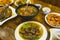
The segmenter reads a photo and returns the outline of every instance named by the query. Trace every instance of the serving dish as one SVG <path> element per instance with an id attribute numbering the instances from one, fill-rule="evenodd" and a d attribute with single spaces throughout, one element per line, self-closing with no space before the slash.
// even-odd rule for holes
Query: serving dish
<path id="1" fill-rule="evenodd" d="M 18 26 L 15 31 L 15 36 L 16 40 L 23 40 L 21 36 L 20 38 L 19 31 L 19 30 L 23 24 L 29 23 L 33 22 L 31 23 L 35 23 L 41 26 L 43 30 L 43 34 L 39 40 L 46 40 L 48 34 L 46 29 L 45 26 L 38 22 L 34 21 L 26 21 L 28 22 L 24 22 L 19 25 Z"/>
<path id="2" fill-rule="evenodd" d="M 14 1 L 15 0 L 8 0 L 8 3 L 7 0 L 2 1 L 4 0 L 0 0 L 0 6 L 7 6 L 11 5 Z"/>
<path id="3" fill-rule="evenodd" d="M 52 27 L 60 28 L 60 26 L 55 26 L 50 24 L 47 19 L 47 16 L 51 14 L 56 15 L 60 17 L 60 14 L 55 12 L 52 12 L 48 14 L 45 16 L 45 19 L 46 23 Z M 54 22 L 54 24 L 55 24 L 55 23 Z M 57 24 L 56 23 L 56 25 L 57 25 Z"/>
<path id="4" fill-rule="evenodd" d="M 18 6 L 16 10 L 16 13 L 22 18 L 26 20 L 30 20 L 37 15 L 41 7 L 36 6 L 38 5 L 28 4 L 23 4 L 19 6 Z M 26 16 L 22 16 L 18 14 L 17 10 L 20 8 L 21 8 L 25 6 L 31 6 L 35 7 L 37 11 L 34 15 Z"/>
<path id="5" fill-rule="evenodd" d="M 60 40 L 60 29 L 55 28 L 51 28 L 50 31 L 50 40 Z"/>
<path id="6" fill-rule="evenodd" d="M 0 25 L 1 25 L 7 21 L 17 16 L 17 15 L 14 8 L 10 6 L 9 7 L 12 11 L 12 16 L 11 17 L 4 19 L 6 20 L 0 21 Z"/>

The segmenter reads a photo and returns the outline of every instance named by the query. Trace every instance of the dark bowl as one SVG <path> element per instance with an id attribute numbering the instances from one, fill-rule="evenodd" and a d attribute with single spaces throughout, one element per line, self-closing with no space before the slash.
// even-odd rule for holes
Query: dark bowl
<path id="1" fill-rule="evenodd" d="M 39 7 L 33 4 L 28 4 L 28 6 L 32 6 L 36 8 L 37 10 L 37 12 L 33 15 L 27 16 L 23 16 L 19 15 L 19 12 L 18 14 L 17 10 L 22 7 L 27 6 L 27 4 L 21 4 L 23 5 L 19 5 L 16 9 L 16 13 L 22 18 L 27 21 L 30 20 L 37 15 L 39 11 Z"/>

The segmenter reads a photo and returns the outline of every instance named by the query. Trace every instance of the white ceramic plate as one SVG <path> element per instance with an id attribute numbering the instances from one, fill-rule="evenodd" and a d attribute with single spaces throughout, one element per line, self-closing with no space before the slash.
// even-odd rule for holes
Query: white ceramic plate
<path id="1" fill-rule="evenodd" d="M 42 37 L 38 40 L 46 40 L 48 33 L 47 35 L 47 31 L 45 27 L 45 26 L 38 22 L 32 21 L 27 21 L 29 22 L 25 22 L 21 24 L 16 28 L 15 32 L 15 36 L 16 40 L 23 40 L 19 35 L 19 30 L 22 25 L 26 23 L 31 22 L 39 24 L 43 29 L 44 31 Z"/>
<path id="2" fill-rule="evenodd" d="M 60 35 L 60 29 L 52 28 L 50 30 L 50 40 L 54 39 L 55 40 L 60 40 L 60 37 L 57 35 Z"/>
<path id="3" fill-rule="evenodd" d="M 54 26 L 48 23 L 48 22 L 46 18 L 49 14 L 58 14 L 56 15 L 60 16 L 60 14 L 55 12 L 51 12 L 53 13 L 50 13 L 45 16 L 45 20 L 47 24 L 53 27 L 55 27 L 60 28 L 60 26 L 58 27 L 59 26 Z"/>
<path id="4" fill-rule="evenodd" d="M 10 6 L 9 7 L 12 11 L 12 16 L 6 19 L 1 22 L 0 21 L 0 25 L 1 25 L 7 21 L 17 16 L 17 15 L 14 8 Z"/>

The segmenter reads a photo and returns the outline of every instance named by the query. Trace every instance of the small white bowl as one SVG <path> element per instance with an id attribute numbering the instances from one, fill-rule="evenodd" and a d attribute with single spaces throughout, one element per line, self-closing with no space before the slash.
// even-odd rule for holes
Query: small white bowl
<path id="1" fill-rule="evenodd" d="M 46 23 L 52 27 L 60 28 L 60 26 L 54 26 L 48 23 L 48 22 L 46 18 L 49 14 L 58 14 L 56 15 L 60 16 L 60 14 L 55 12 L 52 12 L 48 14 L 45 16 L 45 18 Z"/>
<path id="2" fill-rule="evenodd" d="M 12 11 L 12 16 L 6 19 L 1 22 L 0 21 L 0 25 L 1 25 L 7 21 L 17 16 L 17 15 L 14 8 L 10 6 L 9 7 Z"/>
<path id="3" fill-rule="evenodd" d="M 52 10 L 48 7 L 43 7 L 42 10 L 44 14 L 49 14 L 51 11 Z"/>
<path id="4" fill-rule="evenodd" d="M 47 35 L 47 31 L 45 27 L 45 26 L 38 22 L 32 21 L 28 21 L 26 22 L 25 22 L 21 24 L 16 28 L 15 32 L 15 36 L 16 40 L 24 40 L 20 37 L 19 32 L 19 30 L 23 24 L 28 23 L 30 22 L 39 24 L 43 29 L 44 31 L 42 37 L 38 40 L 46 40 L 48 33 Z"/>

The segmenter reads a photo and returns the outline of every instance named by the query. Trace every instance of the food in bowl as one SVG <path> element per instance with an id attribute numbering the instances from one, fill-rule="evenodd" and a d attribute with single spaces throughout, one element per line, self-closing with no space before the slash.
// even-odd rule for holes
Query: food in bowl
<path id="1" fill-rule="evenodd" d="M 23 24 L 19 30 L 19 33 L 21 37 L 25 40 L 38 40 L 43 34 L 43 30 L 38 24 L 34 23 L 25 23 L 27 24 Z"/>
<path id="2" fill-rule="evenodd" d="M 39 11 L 39 7 L 33 4 L 24 4 L 19 6 L 18 6 L 16 10 L 16 13 L 22 18 L 26 21 L 30 20 L 37 15 Z"/>
<path id="3" fill-rule="evenodd" d="M 12 14 L 12 10 L 11 9 L 7 7 L 8 8 L 4 8 L 0 7 L 0 21 L 2 21 L 6 19 L 7 18 L 9 18 Z"/>
<path id="4" fill-rule="evenodd" d="M 12 0 L 0 0 L 0 6 L 6 6 L 12 3 L 14 1 Z"/>
<path id="5" fill-rule="evenodd" d="M 60 15 L 52 13 L 53 14 L 48 14 L 46 18 L 47 21 L 50 25 L 55 26 L 60 26 Z"/>
<path id="6" fill-rule="evenodd" d="M 15 36 L 16 40 L 46 40 L 47 36 L 47 30 L 46 29 L 41 23 L 33 21 L 26 21 L 28 22 L 24 22 L 19 25 L 16 29 L 15 32 Z"/>
<path id="7" fill-rule="evenodd" d="M 37 8 L 33 6 L 24 6 L 18 9 L 17 10 L 18 14 L 22 16 L 31 16 L 36 14 L 37 12 Z"/>

